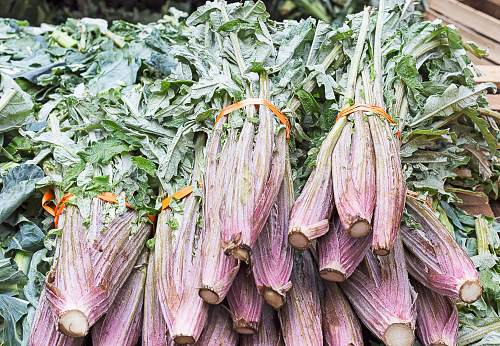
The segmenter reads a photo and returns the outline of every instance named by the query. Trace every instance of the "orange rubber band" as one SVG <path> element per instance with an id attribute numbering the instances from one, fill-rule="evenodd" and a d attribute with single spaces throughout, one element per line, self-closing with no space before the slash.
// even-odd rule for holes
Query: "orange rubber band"
<path id="1" fill-rule="evenodd" d="M 418 196 L 418 193 L 415 192 L 410 190 L 407 190 L 407 197 L 408 197 L 424 202 L 429 206 L 432 211 L 434 211 L 432 204 L 426 199 L 426 200 L 421 199 L 415 196 Z"/>
<path id="2" fill-rule="evenodd" d="M 162 201 L 162 205 L 160 211 L 160 212 L 164 210 L 169 207 L 172 198 L 181 199 L 187 196 L 193 192 L 193 190 L 192 186 L 189 186 L 176 192 Z"/>
<path id="3" fill-rule="evenodd" d="M 70 200 L 76 196 L 69 193 L 63 196 L 54 208 L 46 203 L 56 198 L 51 188 L 49 187 L 44 194 L 42 201 L 42 207 L 54 217 L 54 223 L 56 228 L 58 227 L 58 223 L 60 215 L 65 207 L 64 203 Z M 114 203 L 118 202 L 116 198 L 119 195 L 106 192 L 104 192 L 100 195 L 96 195 L 95 197 L 107 202 Z M 156 219 L 154 215 L 147 215 L 153 224 L 153 235 L 155 230 L 155 223 Z M 126 206 L 132 209 L 134 208 L 126 201 Z"/>
<path id="4" fill-rule="evenodd" d="M 373 112 L 383 116 L 390 124 L 396 124 L 383 108 L 377 106 L 366 104 L 354 104 L 354 105 L 344 109 L 341 111 L 336 119 L 336 121 L 345 116 L 347 116 L 357 111 L 360 111 Z M 399 130 L 398 132 L 398 136 L 401 142 L 401 134 Z"/>
<path id="5" fill-rule="evenodd" d="M 260 98 L 248 98 L 248 99 L 241 101 L 229 106 L 224 108 L 219 114 L 215 122 L 216 124 L 222 116 L 226 116 L 232 112 L 232 111 L 240 109 L 246 106 L 253 105 L 264 105 L 271 109 L 281 122 L 283 124 L 286 126 L 286 139 L 290 138 L 290 124 L 287 118 L 272 104 L 268 101 L 264 99 Z"/>

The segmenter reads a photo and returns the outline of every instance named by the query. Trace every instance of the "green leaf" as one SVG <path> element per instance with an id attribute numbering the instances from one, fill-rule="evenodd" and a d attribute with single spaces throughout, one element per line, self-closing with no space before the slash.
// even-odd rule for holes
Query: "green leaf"
<path id="1" fill-rule="evenodd" d="M 86 162 L 93 163 L 108 164 L 113 157 L 122 153 L 130 150 L 130 148 L 127 144 L 120 140 L 114 139 L 109 139 L 105 142 L 96 142 L 91 146 L 84 151 L 78 153 Z"/>
<path id="2" fill-rule="evenodd" d="M 17 323 L 24 315 L 28 313 L 28 302 L 5 294 L 0 294 L 0 314 L 4 320 L 4 338 L 5 346 L 17 346 L 21 345 L 22 337 L 18 327 Z"/>
<path id="3" fill-rule="evenodd" d="M 452 84 L 448 87 L 442 95 L 434 95 L 429 97 L 425 103 L 424 110 L 415 117 L 410 125 L 412 128 L 424 122 L 438 116 L 446 117 L 452 115 L 454 112 L 461 111 L 465 108 L 475 106 L 480 96 L 489 88 L 495 85 L 491 83 L 484 83 L 475 86 L 472 88 L 464 86 L 459 86 Z"/>
<path id="4" fill-rule="evenodd" d="M 315 114 L 319 114 L 321 112 L 321 108 L 315 99 L 312 95 L 312 94 L 302 89 L 298 90 L 296 94 L 300 101 L 303 108 L 307 115 L 311 116 Z"/>
<path id="5" fill-rule="evenodd" d="M 25 119 L 31 112 L 33 108 L 33 103 L 30 96 L 20 88 L 18 84 L 9 76 L 0 73 L 0 133 L 19 127 L 23 123 Z"/>
<path id="6" fill-rule="evenodd" d="M 146 158 L 137 156 L 132 156 L 131 159 L 136 165 L 138 167 L 145 170 L 149 175 L 154 176 L 156 171 L 156 165 L 152 162 Z"/>
<path id="7" fill-rule="evenodd" d="M 43 172 L 41 168 L 35 165 L 28 164 L 24 164 L 17 167 L 11 168 L 3 179 L 3 188 L 0 194 L 0 223 L 6 220 L 35 190 L 35 185 L 39 180 L 43 178 Z"/>
<path id="8" fill-rule="evenodd" d="M 22 284 L 26 283 L 28 279 L 24 273 L 13 266 L 10 259 L 6 258 L 0 260 L 0 285 Z"/>

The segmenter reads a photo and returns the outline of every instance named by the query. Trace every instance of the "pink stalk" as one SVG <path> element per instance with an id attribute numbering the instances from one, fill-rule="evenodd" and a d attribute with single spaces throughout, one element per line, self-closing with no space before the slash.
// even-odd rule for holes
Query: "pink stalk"
<path id="1" fill-rule="evenodd" d="M 257 333 L 253 335 L 240 335 L 240 339 L 239 346 L 283 346 L 283 339 L 281 334 L 281 330 L 279 324 L 275 311 L 268 305 L 264 304 L 262 311 L 262 320 Z"/>
<path id="2" fill-rule="evenodd" d="M 266 302 L 275 308 L 281 307 L 286 302 L 286 292 L 290 289 L 291 285 L 290 277 L 293 264 L 293 249 L 288 242 L 288 224 L 290 211 L 293 204 L 294 198 L 293 185 L 289 160 L 287 158 L 286 163 L 285 177 L 277 196 L 276 203 L 271 210 L 269 217 L 261 233 L 254 246 L 253 263 L 253 274 L 260 294 L 262 295 Z"/>
<path id="3" fill-rule="evenodd" d="M 64 216 L 64 225 L 60 243 L 61 251 L 55 264 L 45 280 L 47 297 L 55 314 L 58 328 L 63 334 L 73 337 L 80 337 L 86 335 L 90 327 L 101 317 L 105 314 L 109 306 L 130 273 L 135 262 L 151 230 L 151 226 L 143 222 L 135 233 L 131 235 L 131 223 L 137 219 L 138 213 L 133 210 L 128 210 L 122 215 L 115 217 L 104 231 L 104 224 L 102 220 L 103 202 L 95 197 L 93 201 L 90 228 L 87 234 L 82 225 L 83 220 L 77 208 L 71 205 L 67 206 Z"/>
<path id="4" fill-rule="evenodd" d="M 344 282 L 340 284 L 345 294 L 353 306 L 358 316 L 365 326 L 376 336 L 389 346 L 396 346 L 413 345 L 416 320 L 415 299 L 415 293 L 409 283 L 404 259 L 403 248 L 399 235 L 395 243 L 394 250 L 387 256 L 377 258 L 371 252 L 367 252 L 366 271 L 357 270 Z"/>
<path id="5" fill-rule="evenodd" d="M 336 208 L 341 222 L 349 237 L 364 237 L 370 232 L 372 216 L 375 205 L 375 169 L 373 147 L 369 126 L 364 117 L 363 112 L 354 112 L 354 134 L 350 122 L 345 126 L 332 155 L 332 173 Z M 356 97 L 358 103 L 362 102 L 360 92 L 362 83 L 358 83 Z"/>
<path id="6" fill-rule="evenodd" d="M 446 228 L 439 220 L 432 211 L 414 199 L 408 199 L 406 205 L 409 211 L 417 222 L 422 226 L 422 230 L 418 229 L 410 230 L 406 227 L 401 227 L 402 238 L 408 250 L 406 257 L 409 273 L 428 288 L 440 294 L 469 303 L 476 301 L 482 295 L 482 286 L 479 280 L 479 275 L 470 258 L 460 246 Z"/>
<path id="7" fill-rule="evenodd" d="M 339 218 L 335 218 L 335 222 L 331 223 L 329 232 L 318 240 L 317 246 L 320 275 L 324 280 L 341 282 L 350 276 L 361 262 L 370 248 L 371 238 L 369 235 L 361 238 L 349 238 Z"/>
<path id="8" fill-rule="evenodd" d="M 172 220 L 177 216 L 168 208 L 163 210 L 158 218 L 155 247 L 155 264 L 157 279 L 157 286 L 160 305 L 172 339 L 179 344 L 191 344 L 197 341 L 207 321 L 208 306 L 198 295 L 198 290 L 201 285 L 201 276 L 205 265 L 201 259 L 201 244 L 203 236 L 197 222 L 200 211 L 200 201 L 194 194 L 190 194 L 183 202 L 185 203 L 179 223 L 178 229 L 173 229 L 167 221 Z M 195 161 L 193 173 L 193 184 L 200 180 L 200 161 L 203 156 L 203 137 L 199 136 L 196 141 L 195 148 Z"/>
<path id="9" fill-rule="evenodd" d="M 233 330 L 233 326 L 231 318 L 225 307 L 215 305 L 210 307 L 209 318 L 209 322 L 204 329 L 198 342 L 193 345 L 198 346 L 217 345 L 232 346 L 236 346 L 238 343 L 238 334 Z"/>
<path id="10" fill-rule="evenodd" d="M 30 346 L 48 345 L 61 346 L 79 346 L 83 344 L 84 338 L 73 338 L 60 333 L 57 329 L 57 325 L 49 302 L 46 295 L 46 288 L 44 287 L 41 293 L 39 301 L 36 307 L 35 317 L 33 321 L 28 344 Z M 62 247 L 59 238 L 54 257 L 59 258 Z"/>
<path id="11" fill-rule="evenodd" d="M 308 345 L 312 346 L 323 345 L 323 337 L 321 323 L 320 290 L 320 280 L 317 274 L 317 270 L 309 252 L 305 251 L 302 255 L 297 255 L 292 272 L 291 280 L 293 285 L 287 295 L 286 303 L 279 309 L 279 318 L 286 346 L 299 346 Z"/>
<path id="12" fill-rule="evenodd" d="M 438 294 L 426 288 L 415 280 L 411 280 L 418 296 L 417 303 L 417 334 L 421 342 L 426 346 L 453 346 L 457 344 L 458 320 L 458 314 L 457 307 L 454 301 L 447 297 Z"/>
<path id="13" fill-rule="evenodd" d="M 262 309 L 264 302 L 257 289 L 253 276 L 245 270 L 240 270 L 233 283 L 227 297 L 228 302 L 233 320 L 233 329 L 240 334 L 254 334 L 257 332 L 260 322 Z"/>
<path id="14" fill-rule="evenodd" d="M 222 232 L 222 240 L 225 254 L 234 258 L 248 262 L 250 258 L 251 249 L 248 244 L 250 243 L 250 238 L 253 228 L 254 186 L 254 177 L 252 163 L 252 151 L 254 140 L 255 127 L 250 121 L 246 120 L 241 131 L 235 150 L 233 154 L 234 160 L 232 168 L 234 176 L 234 182 L 233 187 L 230 191 L 225 190 L 226 208 L 228 216 L 225 220 Z"/>
<path id="15" fill-rule="evenodd" d="M 295 202 L 292 209 L 289 223 L 288 240 L 293 247 L 299 249 L 304 250 L 309 248 L 312 240 L 324 235 L 328 231 L 330 215 L 333 209 L 333 188 L 331 176 L 331 150 L 325 149 L 326 153 L 324 162 L 318 160 L 316 165 L 297 200 Z M 322 154 L 321 149 L 318 155 Z"/>
<path id="16" fill-rule="evenodd" d="M 162 313 L 159 299 L 156 288 L 155 259 L 154 248 L 150 254 L 148 263 L 144 294 L 144 310 L 142 330 L 142 346 L 172 346 L 175 344 L 168 333 L 167 326 Z"/>
<path id="17" fill-rule="evenodd" d="M 229 217 L 223 196 L 226 191 L 232 191 L 233 178 L 234 172 L 231 172 L 232 164 L 234 160 L 234 149 L 236 145 L 236 131 L 232 128 L 220 153 L 220 159 L 217 165 L 218 148 L 220 144 L 220 135 L 219 131 L 214 131 L 210 140 L 207 155 L 207 166 L 204 179 L 203 190 L 203 241 L 201 247 L 201 258 L 205 268 L 202 272 L 202 282 L 199 294 L 204 301 L 210 304 L 219 304 L 225 297 L 239 269 L 239 264 L 234 258 L 224 255 L 222 243 L 222 231 L 224 223 Z M 221 119 L 217 124 L 226 119 Z"/>
<path id="18" fill-rule="evenodd" d="M 361 333 L 361 326 L 349 303 L 336 283 L 325 283 L 325 294 L 321 302 L 323 326 L 323 333 L 325 337 L 326 345 L 333 346 L 360 346 L 364 345 L 363 339 Z"/>
<path id="19" fill-rule="evenodd" d="M 140 255 L 132 272 L 125 283 L 121 288 L 115 299 L 109 308 L 105 316 L 100 319 L 92 328 L 92 344 L 96 346 L 103 346 L 117 344 L 127 346 L 132 346 L 136 345 L 141 334 L 142 320 L 142 314 L 144 295 L 144 286 L 146 278 L 147 264 L 147 252 L 143 250 L 143 253 Z"/>

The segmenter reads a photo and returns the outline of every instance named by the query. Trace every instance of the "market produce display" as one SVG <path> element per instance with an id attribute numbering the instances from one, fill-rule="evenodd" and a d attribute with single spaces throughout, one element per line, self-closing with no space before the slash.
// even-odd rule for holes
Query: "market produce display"
<path id="1" fill-rule="evenodd" d="M 470 216 L 456 206 L 458 193 L 498 198 L 498 113 L 490 110 L 484 94 L 493 84 L 475 84 L 468 52 L 480 57 L 487 53 L 471 42 L 463 43 L 456 27 L 422 21 L 411 0 L 387 0 L 350 16 L 338 27 L 314 19 L 273 21 L 262 2 L 233 3 L 208 2 L 186 18 L 178 11 L 149 26 L 115 21 L 111 27 L 101 19 L 71 19 L 59 26 L 30 27 L 26 22 L 0 19 L 0 246 L 0 341 L 6 345 L 166 345 L 183 344 L 206 345 L 414 345 L 494 344 L 500 340 L 497 298 L 500 288 L 498 258 L 500 225 L 485 216 Z"/>

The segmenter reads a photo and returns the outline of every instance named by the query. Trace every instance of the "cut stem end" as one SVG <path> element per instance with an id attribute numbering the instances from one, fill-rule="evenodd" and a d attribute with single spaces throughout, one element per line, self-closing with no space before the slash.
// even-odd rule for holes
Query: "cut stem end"
<path id="1" fill-rule="evenodd" d="M 481 297 L 482 293 L 482 287 L 481 283 L 477 280 L 469 280 L 462 284 L 459 290 L 459 296 L 462 301 L 466 303 L 472 303 L 479 299 Z"/>
<path id="2" fill-rule="evenodd" d="M 261 294 L 266 302 L 274 308 L 277 309 L 284 305 L 285 301 L 285 296 L 270 288 L 261 288 Z"/>
<path id="3" fill-rule="evenodd" d="M 193 336 L 188 336 L 180 335 L 178 336 L 173 336 L 173 341 L 177 344 L 185 345 L 186 344 L 191 344 L 195 343 L 195 340 Z"/>
<path id="4" fill-rule="evenodd" d="M 305 250 L 309 248 L 311 244 L 311 241 L 306 235 L 299 231 L 295 231 L 291 233 L 289 233 L 288 240 L 291 245 L 295 248 L 301 250 Z"/>
<path id="5" fill-rule="evenodd" d="M 220 300 L 220 298 L 218 294 L 212 289 L 208 288 L 200 288 L 199 291 L 199 295 L 202 299 L 204 301 L 209 304 L 219 304 Z"/>
<path id="6" fill-rule="evenodd" d="M 414 331 L 409 325 L 402 323 L 394 323 L 388 327 L 384 334 L 384 342 L 389 346 L 409 346 L 413 345 L 414 341 Z"/>
<path id="7" fill-rule="evenodd" d="M 346 280 L 346 273 L 339 270 L 329 268 L 325 268 L 325 269 L 320 270 L 320 275 L 324 280 L 338 282 L 342 282 Z"/>
<path id="8" fill-rule="evenodd" d="M 88 332 L 89 328 L 88 318 L 82 311 L 74 309 L 63 312 L 59 317 L 58 326 L 60 332 L 65 335 L 73 338 L 77 338 L 85 336 Z"/>
<path id="9" fill-rule="evenodd" d="M 372 247 L 372 251 L 375 255 L 382 256 L 387 256 L 390 252 L 390 250 L 388 249 L 382 248 L 378 248 Z"/>
<path id="10" fill-rule="evenodd" d="M 351 225 L 350 229 L 348 230 L 347 231 L 348 236 L 352 238 L 358 238 L 366 236 L 369 234 L 371 228 L 370 223 L 366 220 L 362 219 L 362 220 L 357 221 Z"/>
<path id="11" fill-rule="evenodd" d="M 233 320 L 233 328 L 237 333 L 241 334 L 245 334 L 249 335 L 256 334 L 258 330 L 258 323 L 252 321 L 248 322 L 243 319 L 239 319 L 237 320 Z"/>

